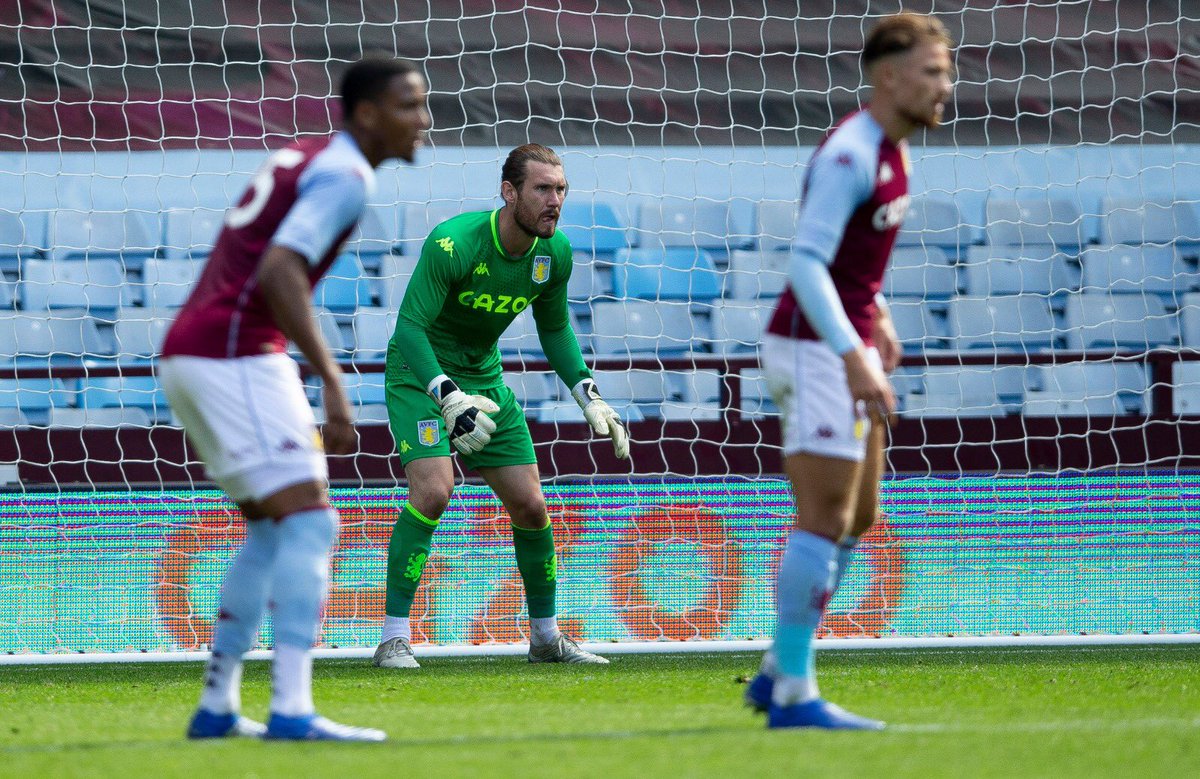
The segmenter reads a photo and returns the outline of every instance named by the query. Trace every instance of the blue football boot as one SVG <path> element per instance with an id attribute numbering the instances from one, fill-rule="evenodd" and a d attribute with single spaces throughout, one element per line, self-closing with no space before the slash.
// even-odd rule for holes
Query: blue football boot
<path id="1" fill-rule="evenodd" d="M 262 737 L 267 729 L 263 724 L 234 713 L 216 714 L 199 707 L 190 722 L 187 731 L 187 738 L 194 739 L 227 738 L 236 737 Z"/>
<path id="2" fill-rule="evenodd" d="M 362 742 L 381 742 L 387 739 L 383 731 L 371 728 L 356 727 L 337 723 L 315 714 L 292 717 L 272 713 L 268 721 L 264 738 L 271 740 L 300 740 Z"/>
<path id="3" fill-rule="evenodd" d="M 768 711 L 768 727 L 773 729 L 778 728 L 810 728 L 861 730 L 882 730 L 885 726 L 884 722 L 863 717 L 848 712 L 836 705 L 819 698 L 807 702 L 785 706 L 771 704 Z"/>

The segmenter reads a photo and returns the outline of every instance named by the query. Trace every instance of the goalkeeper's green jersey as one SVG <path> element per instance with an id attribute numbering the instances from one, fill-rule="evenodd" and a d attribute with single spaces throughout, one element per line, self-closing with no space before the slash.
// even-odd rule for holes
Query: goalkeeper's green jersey
<path id="1" fill-rule="evenodd" d="M 572 252 L 568 239 L 559 230 L 549 239 L 536 238 L 528 252 L 516 258 L 502 249 L 498 228 L 499 210 L 463 213 L 438 225 L 428 236 L 400 307 L 396 329 L 387 351 L 387 376 L 399 377 L 401 371 L 410 371 L 423 387 L 443 372 L 465 387 L 485 389 L 502 385 L 502 363 L 497 343 L 503 331 L 527 308 L 531 308 L 542 346 L 552 367 L 569 388 L 592 375 L 584 364 L 575 332 L 571 329 L 567 301 L 567 285 L 572 267 Z"/>

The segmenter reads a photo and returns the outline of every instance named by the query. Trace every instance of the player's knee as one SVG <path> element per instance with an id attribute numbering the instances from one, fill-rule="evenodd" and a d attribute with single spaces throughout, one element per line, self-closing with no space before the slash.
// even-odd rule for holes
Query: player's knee
<path id="1" fill-rule="evenodd" d="M 510 504 L 508 508 L 512 522 L 517 527 L 536 530 L 545 527 L 549 522 L 545 501 L 540 494 Z"/>
<path id="2" fill-rule="evenodd" d="M 423 481 L 418 483 L 410 482 L 408 499 L 415 509 L 424 516 L 432 520 L 437 520 L 445 512 L 453 492 L 453 482 L 435 482 Z"/>

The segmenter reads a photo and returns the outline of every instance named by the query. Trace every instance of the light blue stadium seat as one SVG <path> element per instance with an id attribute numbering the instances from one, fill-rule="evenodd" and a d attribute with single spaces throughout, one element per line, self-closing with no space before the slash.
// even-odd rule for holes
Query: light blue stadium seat
<path id="1" fill-rule="evenodd" d="M 145 211 L 96 211 L 86 212 L 59 210 L 50 214 L 48 228 L 49 260 L 63 260 L 74 258 L 118 258 L 125 269 L 140 269 L 142 263 L 157 252 L 162 233 L 158 214 Z"/>
<path id="2" fill-rule="evenodd" d="M 889 311 L 903 349 L 910 353 L 943 347 L 946 335 L 944 323 L 937 316 L 930 305 L 920 298 L 893 298 L 888 300 Z"/>
<path id="3" fill-rule="evenodd" d="M 1170 299 L 1200 287 L 1200 276 L 1193 267 L 1179 259 L 1174 248 L 1170 246 L 1134 246 L 1118 244 L 1117 245 L 1088 247 L 1081 253 L 1080 262 L 1082 269 L 1082 291 L 1086 293 L 1105 290 L 1116 292 L 1139 292 L 1156 293 Z"/>
<path id="4" fill-rule="evenodd" d="M 162 344 L 173 320 L 175 310 L 156 308 L 135 308 L 127 307 L 118 310 L 113 329 L 115 351 L 118 362 L 127 363 L 143 363 L 153 361 L 161 354 Z"/>
<path id="5" fill-rule="evenodd" d="M 1146 349 L 1173 344 L 1176 340 L 1178 323 L 1175 315 L 1169 312 L 1161 298 L 1155 295 L 1135 294 L 1080 293 L 1067 298 L 1064 314 L 1065 330 L 1064 336 L 1067 347 L 1073 349 Z"/>
<path id="6" fill-rule="evenodd" d="M 387 346 L 395 331 L 397 316 L 397 310 L 393 308 L 375 307 L 362 307 L 355 312 L 351 325 L 354 336 L 354 360 L 379 360 L 386 356 Z"/>
<path id="7" fill-rule="evenodd" d="M 1124 404 L 1117 395 L 1109 395 L 1082 397 L 1053 390 L 1034 390 L 1027 394 L 1022 410 L 1023 415 L 1029 417 L 1104 417 L 1120 416 L 1128 413 Z"/>
<path id="8" fill-rule="evenodd" d="M 613 273 L 613 290 L 616 298 L 636 298 L 652 300 L 689 300 L 695 302 L 709 301 L 721 296 L 721 281 L 710 254 L 702 249 L 674 247 L 663 249 L 623 249 L 616 252 Z"/>
<path id="9" fill-rule="evenodd" d="M 30 426 L 30 422 L 26 416 L 19 408 L 7 407 L 0 407 L 0 429 L 5 429 L 22 428 Z"/>
<path id="10" fill-rule="evenodd" d="M 536 414 L 532 415 L 539 423 L 550 424 L 586 424 L 582 412 L 574 400 L 553 400 L 541 404 L 536 410 Z M 645 421 L 645 416 L 639 407 L 635 404 L 610 404 L 618 413 L 623 423 L 627 424 Z M 597 445 L 604 445 L 603 441 L 597 440 Z"/>
<path id="11" fill-rule="evenodd" d="M 386 405 L 385 378 L 383 373 L 360 373 L 347 370 L 343 375 L 342 380 L 349 403 L 355 406 L 378 405 Z"/>
<path id="12" fill-rule="evenodd" d="M 544 355 L 532 311 L 527 309 L 516 317 L 498 340 L 498 349 L 502 355 L 520 357 L 531 359 L 543 359 Z"/>
<path id="13" fill-rule="evenodd" d="M 722 301 L 711 310 L 710 317 L 712 336 L 712 350 L 717 353 L 729 354 L 738 353 L 756 353 L 761 345 L 763 332 L 773 313 L 773 307 L 766 305 L 747 305 L 741 301 Z"/>
<path id="14" fill-rule="evenodd" d="M 208 257 L 212 250 L 223 226 L 225 210 L 217 208 L 168 209 L 163 215 L 163 257 L 170 260 L 200 260 Z"/>
<path id="15" fill-rule="evenodd" d="M 379 301 L 381 307 L 393 309 L 398 309 L 403 299 L 404 293 L 418 260 L 418 254 L 408 254 L 402 255 L 390 254 L 382 257 L 380 261 L 378 285 Z"/>
<path id="16" fill-rule="evenodd" d="M 403 254 L 415 257 L 420 254 L 422 245 L 429 234 L 436 226 L 450 218 L 466 212 L 496 208 L 495 200 L 468 200 L 464 201 L 436 200 L 430 202 L 409 204 L 404 207 L 403 239 L 399 242 Z"/>
<path id="17" fill-rule="evenodd" d="M 72 260 L 28 260 L 22 264 L 20 290 L 22 307 L 29 311 L 69 308 L 98 309 L 112 310 L 131 302 L 131 296 L 121 264 L 117 259 L 81 258 Z"/>
<path id="18" fill-rule="evenodd" d="M 338 313 L 351 313 L 359 307 L 373 305 L 373 295 L 370 281 L 366 276 L 362 263 L 357 256 L 350 254 L 341 254 L 333 263 L 329 270 L 318 282 L 314 290 L 313 304 Z"/>
<path id="19" fill-rule="evenodd" d="M 741 371 L 741 411 L 743 415 L 753 418 L 761 418 L 767 416 L 777 416 L 779 411 L 768 389 L 767 381 L 761 370 L 755 369 Z"/>
<path id="20" fill-rule="evenodd" d="M 957 349 L 980 348 L 1039 350 L 1050 347 L 1058 335 L 1048 298 L 1039 295 L 1025 294 L 982 297 L 956 297 L 949 302 L 947 312 L 947 333 L 952 347 Z"/>
<path id="21" fill-rule="evenodd" d="M 0 270 L 16 270 L 20 260 L 36 258 L 45 249 L 47 216 L 44 211 L 29 210 L 19 213 L 15 211 L 0 210 Z"/>
<path id="22" fill-rule="evenodd" d="M 952 200 L 933 196 L 918 196 L 912 198 L 908 212 L 897 238 L 896 246 L 934 246 L 943 247 L 956 252 L 971 242 L 968 225 L 963 224 L 958 208 Z"/>
<path id="23" fill-rule="evenodd" d="M 12 314 L 0 317 L 0 361 L 14 361 L 20 365 L 45 365 L 49 359 L 57 363 L 79 361 L 87 357 L 111 357 L 111 351 L 100 333 L 96 323 L 84 310 L 60 310 L 52 314 Z"/>
<path id="24" fill-rule="evenodd" d="M 974 416 L 992 416 L 1003 415 L 1019 409 L 1019 400 L 1024 393 L 1023 381 L 1015 393 L 1010 391 L 1005 395 L 1011 399 L 1007 404 L 1001 394 L 1001 378 L 1015 377 L 1020 383 L 1024 366 L 1015 366 L 1021 371 L 998 375 L 997 366 L 933 366 L 926 369 L 923 380 L 925 399 L 924 408 L 927 412 L 945 405 L 947 400 L 959 407 L 966 414 Z M 915 403 L 906 403 L 906 409 L 914 410 Z"/>
<path id="25" fill-rule="evenodd" d="M 1067 257 L 1050 244 L 1027 244 L 1023 246 L 1008 245 L 996 246 L 973 246 L 968 248 L 960 270 L 965 293 L 972 297 L 1018 294 L 1062 295 L 1077 289 L 1079 285 L 1079 270 Z"/>
<path id="26" fill-rule="evenodd" d="M 170 411 L 165 394 L 155 376 L 123 376 L 119 377 L 90 377 L 79 381 L 77 406 L 81 408 L 123 408 L 128 407 L 144 409 L 153 421 L 167 421 L 170 417 Z"/>
<path id="27" fill-rule="evenodd" d="M 314 306 L 314 314 L 319 329 L 332 355 L 339 360 L 349 360 L 353 354 L 353 344 L 347 344 L 348 338 L 339 325 L 339 314 L 318 306 Z M 289 353 L 300 362 L 305 360 L 294 343 L 288 343 Z"/>
<path id="28" fill-rule="evenodd" d="M 596 201 L 590 202 L 567 199 L 562 208 L 558 227 L 565 234 L 574 250 L 588 253 L 594 256 L 611 257 L 614 252 L 628 246 L 626 228 L 621 222 L 612 206 L 606 203 Z"/>
<path id="29" fill-rule="evenodd" d="M 1183 416 L 1200 416 L 1200 362 L 1186 361 L 1179 361 L 1172 364 L 1172 380 L 1173 390 L 1172 394 L 1173 414 Z"/>
<path id="30" fill-rule="evenodd" d="M 754 300 L 758 298 L 772 298 L 781 295 L 788 282 L 788 266 L 791 252 L 736 250 L 729 253 L 727 272 L 727 292 L 730 298 L 742 300 Z"/>
<path id="31" fill-rule="evenodd" d="M 380 259 L 391 252 L 398 243 L 402 228 L 399 209 L 395 206 L 369 205 L 365 210 L 358 224 L 342 249 L 342 253 L 357 257 L 364 268 L 374 270 L 379 267 Z"/>
<path id="32" fill-rule="evenodd" d="M 556 390 L 558 379 L 553 373 L 536 371 L 507 371 L 504 375 L 505 384 L 513 391 L 518 402 L 525 408 L 527 416 L 534 416 L 534 411 L 542 404 L 559 399 Z"/>
<path id="33" fill-rule="evenodd" d="M 1178 314 L 1180 333 L 1181 346 L 1193 349 L 1200 349 L 1200 293 L 1190 293 L 1181 297 Z"/>
<path id="34" fill-rule="evenodd" d="M 1156 244 L 1163 245 L 1172 243 L 1179 239 L 1183 231 L 1178 221 L 1174 202 L 1167 200 L 1120 196 L 1103 198 L 1101 202 L 1100 239 L 1101 244 Z"/>
<path id="35" fill-rule="evenodd" d="M 13 379 L 0 379 L 0 408 L 17 409 L 25 418 L 28 424 L 38 426 L 47 424 L 50 409 L 58 407 L 66 407 L 70 405 L 70 396 L 62 380 L 46 378 L 15 378 Z"/>
<path id="36" fill-rule="evenodd" d="M 586 310 L 590 303 L 612 296 L 611 275 L 607 268 L 603 271 L 588 253 L 576 251 L 573 256 L 573 264 L 571 276 L 568 282 L 568 299 L 573 308 L 580 310 Z"/>
<path id="37" fill-rule="evenodd" d="M 650 247 L 688 247 L 723 252 L 748 245 L 747 236 L 736 235 L 728 203 L 697 199 L 683 199 L 672 197 L 664 197 L 642 204 L 639 208 L 638 228 L 640 236 L 639 245 Z"/>
<path id="38" fill-rule="evenodd" d="M 937 247 L 908 246 L 895 249 L 884 276 L 882 290 L 885 297 L 900 296 L 946 299 L 958 293 L 958 284 L 954 268 L 949 264 L 944 251 Z"/>
<path id="39" fill-rule="evenodd" d="M 757 202 L 755 210 L 755 219 L 757 239 L 757 248 L 761 251 L 770 252 L 789 250 L 796 231 L 799 209 L 797 201 L 791 200 L 779 201 L 773 200 Z"/>
<path id="40" fill-rule="evenodd" d="M 1032 368 L 1036 388 L 1026 394 L 1026 400 L 1054 402 L 1065 400 L 1080 400 L 1090 402 L 1094 408 L 1097 403 L 1110 403 L 1115 397 L 1118 408 L 1129 413 L 1142 413 L 1149 410 L 1150 398 L 1147 370 L 1144 364 L 1131 362 L 1083 361 L 1036 366 Z"/>
<path id="41" fill-rule="evenodd" d="M 596 370 L 593 374 L 598 387 L 605 398 L 615 408 L 633 405 L 638 407 L 646 418 L 661 418 L 662 414 L 661 406 L 664 402 L 673 398 L 674 391 L 667 374 L 660 370 L 632 369 L 634 370 Z"/>
<path id="42" fill-rule="evenodd" d="M 149 427 L 154 424 L 154 419 L 146 409 L 137 407 L 71 408 L 54 407 L 49 410 L 47 425 L 53 428 L 70 428 L 74 429 L 89 428 Z M 169 417 L 164 417 L 162 421 L 167 421 Z"/>
<path id="43" fill-rule="evenodd" d="M 143 304 L 148 307 L 159 308 L 179 307 L 183 305 L 203 270 L 203 261 L 188 259 L 147 259 L 143 265 L 142 274 Z"/>
<path id="44" fill-rule="evenodd" d="M 662 303 L 639 300 L 612 301 L 593 304 L 593 349 L 598 354 L 615 354 L 641 356 L 676 354 L 692 350 L 696 334 L 688 303 Z"/>
<path id="45" fill-rule="evenodd" d="M 988 244 L 1017 246 L 1050 244 L 1060 249 L 1069 249 L 1088 243 L 1090 236 L 1084 231 L 1082 214 L 1076 202 L 1069 199 L 1046 196 L 1017 198 L 1001 195 L 989 195 L 986 206 L 986 236 Z"/>

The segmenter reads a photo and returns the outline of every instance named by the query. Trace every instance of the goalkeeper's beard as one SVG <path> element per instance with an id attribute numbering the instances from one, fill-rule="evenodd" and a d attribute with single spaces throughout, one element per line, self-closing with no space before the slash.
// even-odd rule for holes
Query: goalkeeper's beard
<path id="1" fill-rule="evenodd" d="M 556 220 L 549 230 L 550 231 L 542 232 L 537 231 L 536 223 L 531 224 L 526 221 L 526 217 L 519 201 L 513 206 L 513 215 L 514 223 L 524 232 L 531 237 L 546 239 L 553 237 L 556 230 L 557 222 Z"/>

